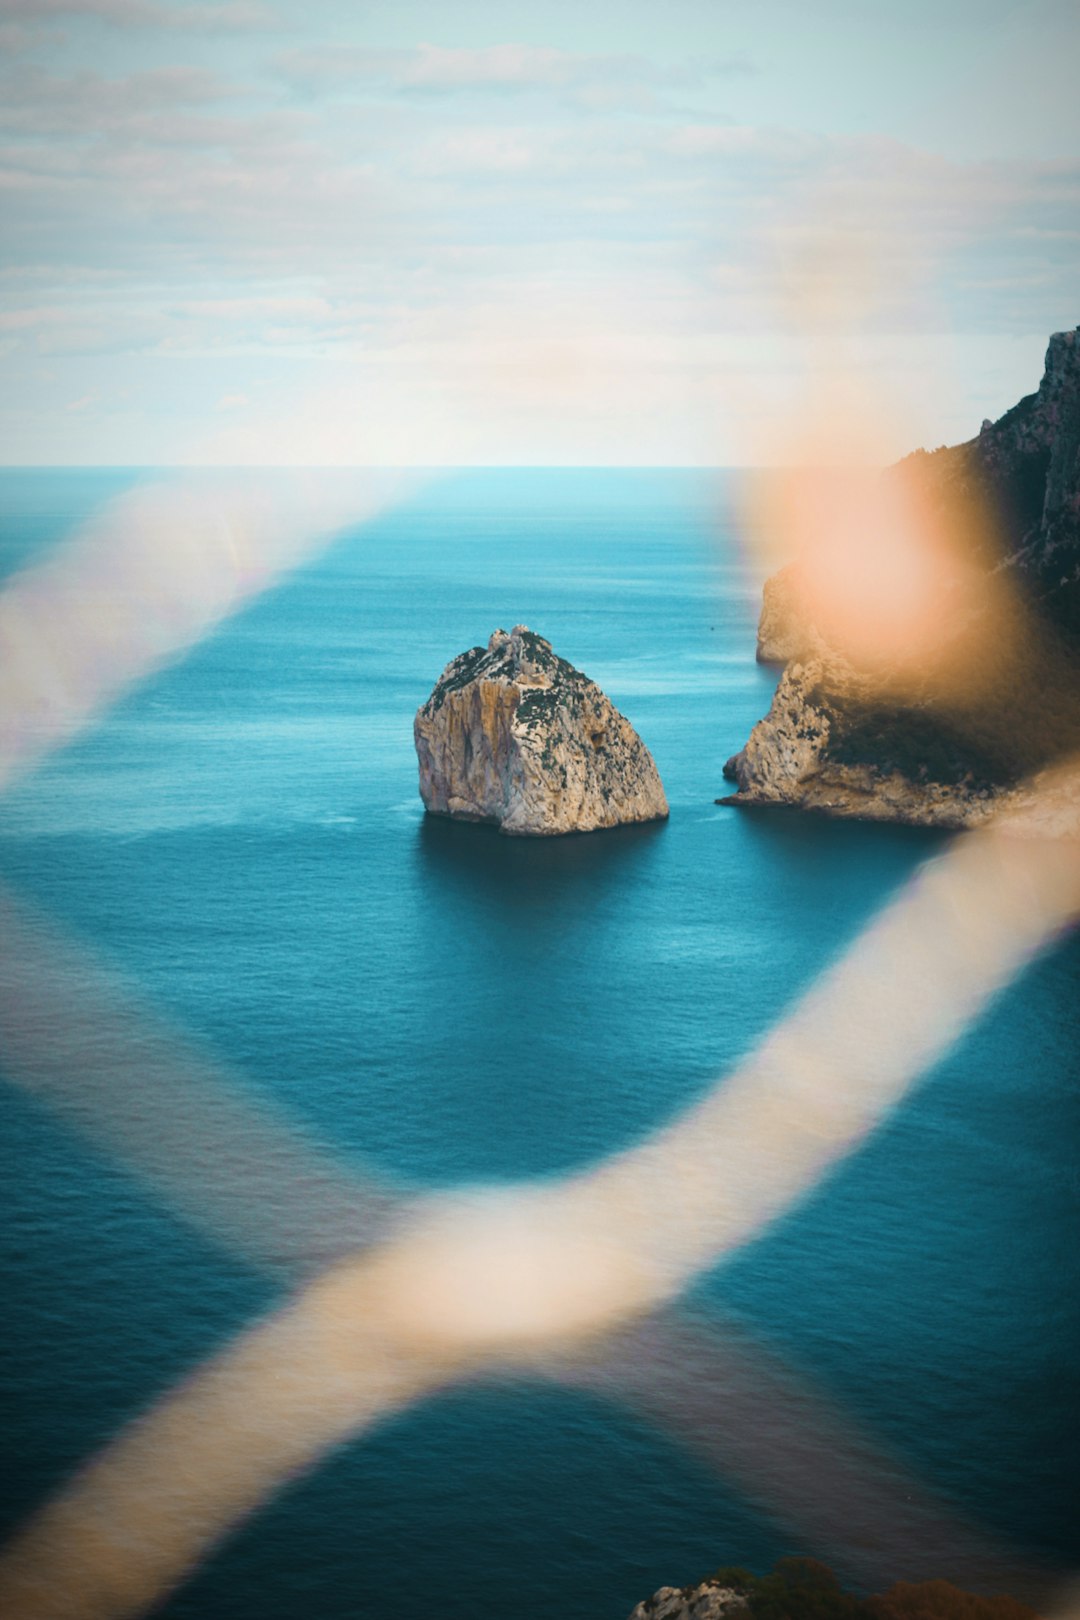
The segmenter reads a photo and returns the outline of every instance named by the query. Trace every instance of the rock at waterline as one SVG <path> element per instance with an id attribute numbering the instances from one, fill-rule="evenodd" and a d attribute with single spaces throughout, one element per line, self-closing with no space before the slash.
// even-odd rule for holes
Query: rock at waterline
<path id="1" fill-rule="evenodd" d="M 922 613 L 936 615 L 937 630 L 914 657 L 901 643 L 885 659 L 872 637 L 874 599 L 854 637 L 837 641 L 828 598 L 842 585 L 838 573 L 831 589 L 814 588 L 811 550 L 766 581 L 756 647 L 759 661 L 785 665 L 768 712 L 723 770 L 739 791 L 717 801 L 736 806 L 787 805 L 837 816 L 948 828 L 973 828 L 993 817 L 1038 815 L 1038 826 L 1063 830 L 1080 826 L 1080 783 L 1053 770 L 1080 750 L 1080 332 L 1079 328 L 1051 335 L 1040 387 L 964 444 L 915 453 L 881 476 L 882 510 L 904 514 L 905 527 L 936 561 Z M 868 558 L 881 543 L 871 531 L 864 542 Z"/>
<path id="2" fill-rule="evenodd" d="M 475 647 L 451 660 L 415 717 L 414 736 L 418 758 L 420 793 L 427 811 L 454 818 L 495 823 L 507 835 L 544 836 L 587 831 L 666 818 L 670 811 L 654 760 L 636 732 L 593 681 L 557 655 L 547 641 L 520 624 L 509 633 L 496 629 L 486 647 Z"/>
<path id="3" fill-rule="evenodd" d="M 628 1620 L 748 1620 L 749 1608 L 745 1594 L 712 1580 L 707 1580 L 696 1587 L 688 1588 L 663 1587 L 635 1607 Z"/>

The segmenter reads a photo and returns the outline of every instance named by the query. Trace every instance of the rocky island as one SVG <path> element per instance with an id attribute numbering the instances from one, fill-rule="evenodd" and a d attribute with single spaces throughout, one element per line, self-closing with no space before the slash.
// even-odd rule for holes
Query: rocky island
<path id="1" fill-rule="evenodd" d="M 785 666 L 768 713 L 723 770 L 739 791 L 716 802 L 738 806 L 787 805 L 842 816 L 946 827 L 974 826 L 996 812 L 1024 808 L 1039 772 L 1080 748 L 1080 328 L 1051 337 L 1041 386 L 964 445 L 911 455 L 880 476 L 881 505 L 918 531 L 917 545 L 887 579 L 886 613 L 915 588 L 920 567 L 933 618 L 924 612 L 921 631 L 904 632 L 899 610 L 892 613 L 893 642 L 866 611 L 854 635 L 831 610 L 830 592 L 857 606 L 858 570 L 884 543 L 882 533 L 866 532 L 824 588 L 812 554 L 802 555 L 766 582 L 758 633 L 757 658 Z"/>
<path id="2" fill-rule="evenodd" d="M 668 805 L 655 762 L 634 729 L 594 682 L 555 653 L 548 642 L 521 624 L 509 633 L 497 628 L 485 647 L 477 646 L 451 659 L 415 718 L 414 737 L 419 765 L 420 794 L 429 813 L 494 824 L 507 835 L 546 836 L 589 831 L 668 817 Z"/>

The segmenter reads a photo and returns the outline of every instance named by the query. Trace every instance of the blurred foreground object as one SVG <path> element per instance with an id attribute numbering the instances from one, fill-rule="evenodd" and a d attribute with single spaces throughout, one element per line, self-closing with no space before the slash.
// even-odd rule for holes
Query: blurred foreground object
<path id="1" fill-rule="evenodd" d="M 31 566 L 5 581 L 0 598 L 0 792 L 63 745 L 133 686 L 198 643 L 224 620 L 327 547 L 344 529 L 358 527 L 401 499 L 411 480 L 388 471 L 263 469 L 256 472 L 184 472 L 134 485 Z"/>
<path id="2" fill-rule="evenodd" d="M 691 1334 L 679 1320 L 680 1299 L 696 1278 L 748 1244 L 853 1153 L 1004 987 L 1080 913 L 1080 842 L 1064 832 L 1080 778 L 1077 760 L 1031 784 L 1029 807 L 960 840 L 924 868 L 751 1051 L 687 1110 L 637 1143 L 560 1179 L 474 1189 L 392 1187 L 348 1167 L 207 1053 L 156 1018 L 122 982 L 17 899 L 0 897 L 0 1030 L 6 1078 L 142 1176 L 170 1209 L 295 1288 L 125 1425 L 30 1517 L 0 1554 L 0 1611 L 7 1620 L 113 1620 L 148 1613 L 271 1494 L 340 1445 L 453 1381 L 534 1374 L 627 1400 L 764 1498 L 806 1538 L 842 1550 L 849 1567 L 910 1569 L 988 1567 L 977 1535 L 916 1488 L 791 1374 L 728 1333 Z M 192 559 L 167 571 L 152 565 L 153 506 L 140 499 L 114 512 L 100 546 L 62 549 L 47 567 L 18 576 L 0 599 L 0 626 L 12 630 L 13 676 L 0 696 L 10 739 L 9 775 L 43 760 L 131 684 L 208 633 L 227 611 L 313 552 L 315 525 L 233 500 L 187 507 Z M 1057 1594 L 1057 1574 L 1004 1561 L 1012 1589 Z M 98 633 L 97 607 L 122 587 L 124 633 L 117 644 Z M 787 1464 L 783 1483 L 770 1466 L 766 1412 Z M 343 510 L 321 507 L 319 533 Z"/>
<path id="3" fill-rule="evenodd" d="M 963 828 L 1031 800 L 1021 783 L 1077 748 L 1080 738 L 1080 340 L 1079 329 L 1051 337 L 1041 386 L 965 445 L 913 454 L 884 474 L 829 466 L 764 474 L 750 516 L 752 530 L 796 558 L 766 583 L 758 636 L 758 660 L 786 664 L 769 713 L 724 768 L 740 792 L 720 802 L 743 805 L 788 804 L 844 816 Z M 841 462 L 845 447 L 839 436 L 834 457 Z"/>
<path id="4" fill-rule="evenodd" d="M 22 1527 L 0 1554 L 0 1612 L 14 1620 L 119 1620 L 147 1613 L 270 1494 L 339 1445 L 450 1382 L 600 1357 L 625 1382 L 610 1337 L 675 1303 L 697 1276 L 737 1251 L 820 1184 L 833 1165 L 855 1150 L 1021 969 L 1080 915 L 1080 840 L 1048 832 L 1044 811 L 1056 788 L 1073 797 L 1080 763 L 1038 788 L 1034 808 L 959 839 L 924 867 L 748 1055 L 695 1105 L 638 1143 L 560 1180 L 427 1192 L 411 1199 L 382 1241 L 327 1266 L 129 1423 Z M 37 1017 L 24 1024 L 16 996 L 9 999 L 27 1084 L 59 1094 Z M 824 1533 L 830 1544 L 845 1539 L 845 1526 L 830 1517 Z M 823 1468 L 814 1467 L 810 1490 L 820 1494 Z"/>

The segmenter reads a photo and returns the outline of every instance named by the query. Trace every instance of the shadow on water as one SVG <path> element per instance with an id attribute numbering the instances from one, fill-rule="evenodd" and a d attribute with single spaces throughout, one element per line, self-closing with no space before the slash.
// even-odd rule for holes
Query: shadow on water
<path id="1" fill-rule="evenodd" d="M 954 834 L 941 829 L 835 816 L 787 805 L 755 806 L 738 809 L 738 813 L 752 833 L 768 841 L 776 855 L 801 860 L 812 854 L 857 853 L 868 847 L 904 855 L 929 856 Z"/>
<path id="2" fill-rule="evenodd" d="M 864 891 L 865 905 L 856 905 L 853 920 L 886 897 L 883 891 L 902 881 L 919 865 L 940 853 L 954 835 L 938 829 L 835 817 L 781 806 L 738 810 L 747 844 L 781 888 L 793 889 L 810 900 L 816 893 Z"/>
<path id="3" fill-rule="evenodd" d="M 666 822 L 641 823 L 589 833 L 529 838 L 504 836 L 493 826 L 426 814 L 417 827 L 416 852 L 421 881 L 440 893 L 450 891 L 491 913 L 540 913 L 594 906 L 612 892 L 642 880 L 656 857 L 667 828 Z"/>

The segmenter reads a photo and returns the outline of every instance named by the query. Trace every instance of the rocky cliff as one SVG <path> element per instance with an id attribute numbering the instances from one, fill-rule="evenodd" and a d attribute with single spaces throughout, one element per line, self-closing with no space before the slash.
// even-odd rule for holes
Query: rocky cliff
<path id="1" fill-rule="evenodd" d="M 653 758 L 633 728 L 591 680 L 557 655 L 547 641 L 520 624 L 509 633 L 496 629 L 486 647 L 475 647 L 450 661 L 414 721 L 414 736 L 419 763 L 420 793 L 428 812 L 464 819 L 496 823 L 506 835 L 541 836 L 594 830 L 667 817 L 668 805 Z"/>
<path id="2" fill-rule="evenodd" d="M 903 510 L 932 542 L 935 621 L 923 644 L 906 652 L 899 643 L 880 655 L 872 616 L 847 643 L 836 629 L 811 556 L 800 557 L 766 582 L 758 635 L 757 658 L 786 665 L 768 713 L 724 770 L 740 791 L 718 802 L 738 805 L 787 804 L 837 815 L 952 827 L 970 826 L 1029 797 L 1024 784 L 1032 775 L 1080 747 L 1080 333 L 1079 329 L 1051 337 L 1042 382 L 1036 391 L 963 445 L 913 454 L 882 476 L 882 510 Z M 882 537 L 867 532 L 861 541 L 869 558 Z M 907 580 L 897 571 L 900 595 Z"/>

